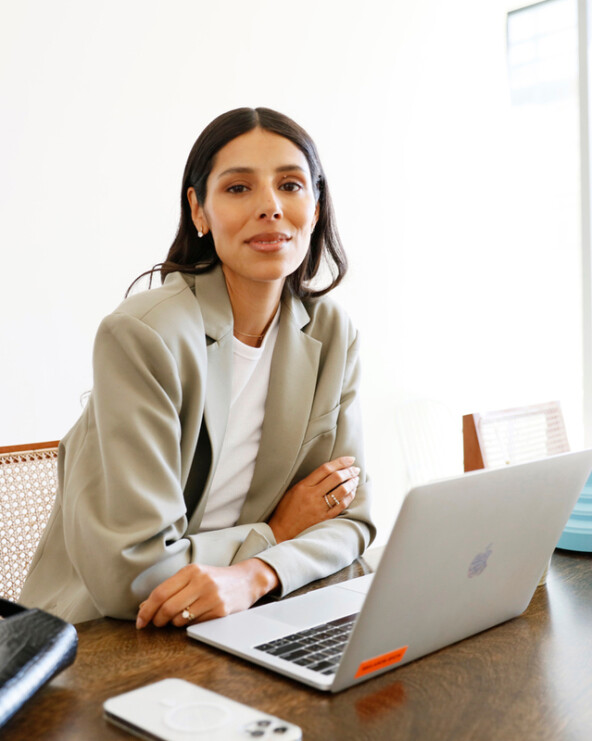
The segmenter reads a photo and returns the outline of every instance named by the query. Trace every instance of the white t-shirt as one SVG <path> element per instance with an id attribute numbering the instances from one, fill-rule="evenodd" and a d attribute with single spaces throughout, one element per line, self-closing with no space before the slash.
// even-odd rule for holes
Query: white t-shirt
<path id="1" fill-rule="evenodd" d="M 219 459 L 210 490 L 200 530 L 215 530 L 233 526 L 237 520 L 252 480 L 256 458 L 259 448 L 271 367 L 271 362 L 279 327 L 279 310 L 260 347 L 255 348 L 245 344 L 233 337 L 232 395 L 226 431 Z"/>

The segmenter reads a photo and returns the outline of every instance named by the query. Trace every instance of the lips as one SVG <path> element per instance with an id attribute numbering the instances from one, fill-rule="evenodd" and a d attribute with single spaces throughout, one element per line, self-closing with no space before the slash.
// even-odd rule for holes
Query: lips
<path id="1" fill-rule="evenodd" d="M 265 232 L 254 235 L 245 241 L 252 248 L 259 251 L 273 251 L 281 249 L 285 243 L 289 241 L 292 237 L 286 233 L 274 232 Z"/>

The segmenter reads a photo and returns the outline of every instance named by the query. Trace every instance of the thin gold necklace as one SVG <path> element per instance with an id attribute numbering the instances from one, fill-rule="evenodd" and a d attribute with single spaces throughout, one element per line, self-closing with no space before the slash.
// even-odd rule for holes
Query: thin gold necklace
<path id="1" fill-rule="evenodd" d="M 241 330 L 234 329 L 235 333 L 251 338 L 255 338 L 261 340 L 263 339 L 265 335 L 265 330 L 263 334 L 252 334 L 240 331 Z"/>
<path id="2" fill-rule="evenodd" d="M 251 338 L 257 340 L 258 345 L 260 345 L 265 337 L 267 331 L 275 318 L 276 312 L 274 312 L 264 328 L 262 334 L 252 334 L 241 331 L 234 327 L 234 333 L 239 334 L 245 337 Z"/>

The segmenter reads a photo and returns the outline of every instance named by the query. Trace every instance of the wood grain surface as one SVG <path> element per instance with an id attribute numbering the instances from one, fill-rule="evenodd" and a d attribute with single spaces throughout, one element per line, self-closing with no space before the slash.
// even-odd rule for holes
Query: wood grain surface
<path id="1" fill-rule="evenodd" d="M 109 697 L 166 677 L 183 678 L 302 726 L 304 739 L 372 741 L 498 741 L 590 741 L 592 737 L 592 555 L 555 551 L 546 587 L 539 587 L 527 611 L 518 618 L 336 695 L 323 693 L 193 641 L 181 630 L 172 628 L 136 630 L 132 623 L 107 619 L 78 624 L 79 650 L 75 664 L 44 687 L 0 732 L 3 741 L 124 739 L 132 737 L 107 723 L 102 717 L 102 703 Z M 369 566 L 361 559 L 321 585 L 367 573 Z"/>

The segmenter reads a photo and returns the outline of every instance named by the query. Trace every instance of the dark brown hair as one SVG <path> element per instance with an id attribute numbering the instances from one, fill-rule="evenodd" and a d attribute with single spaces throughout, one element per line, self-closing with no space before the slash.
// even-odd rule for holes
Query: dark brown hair
<path id="1" fill-rule="evenodd" d="M 206 185 L 216 154 L 233 139 L 258 127 L 286 138 L 296 145 L 306 157 L 310 171 L 316 200 L 319 206 L 319 216 L 311 238 L 308 254 L 297 270 L 287 278 L 287 286 L 299 297 L 314 297 L 323 295 L 340 283 L 347 270 L 347 259 L 337 230 L 332 202 L 315 144 L 305 130 L 288 117 L 271 109 L 259 107 L 234 109 L 219 116 L 204 129 L 193 146 L 186 163 L 181 191 L 181 214 L 178 230 L 165 261 L 136 279 L 159 271 L 163 280 L 169 273 L 177 271 L 194 274 L 206 272 L 220 263 L 211 233 L 199 238 L 191 217 L 191 211 L 187 196 L 188 189 L 193 186 L 199 203 L 204 204 L 206 197 Z M 324 262 L 330 273 L 330 282 L 326 286 L 313 288 L 310 283 L 317 275 Z"/>

